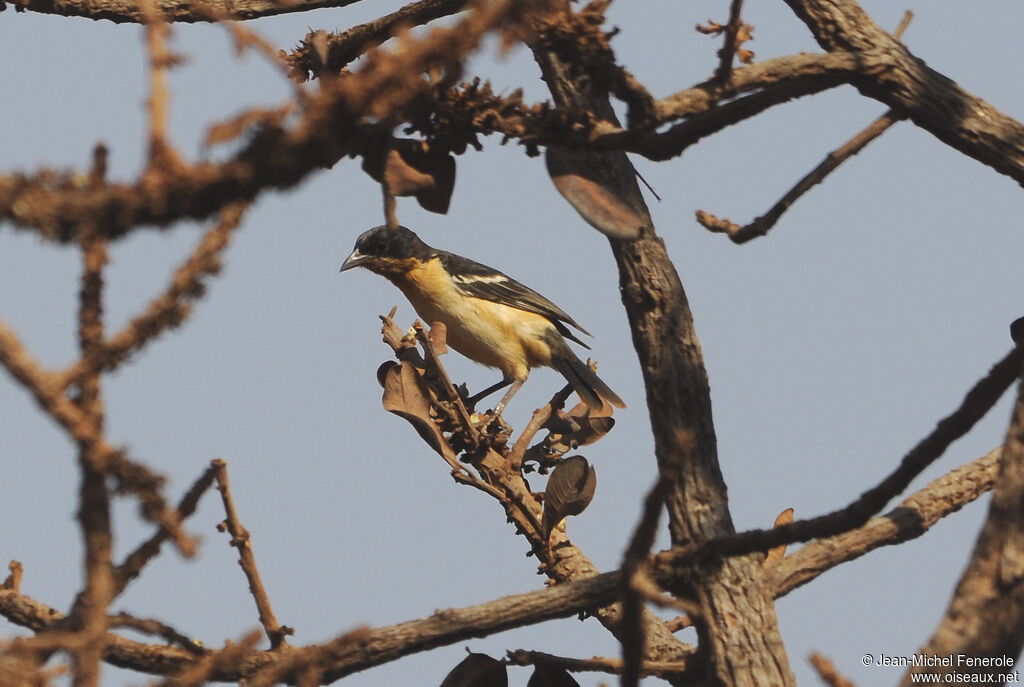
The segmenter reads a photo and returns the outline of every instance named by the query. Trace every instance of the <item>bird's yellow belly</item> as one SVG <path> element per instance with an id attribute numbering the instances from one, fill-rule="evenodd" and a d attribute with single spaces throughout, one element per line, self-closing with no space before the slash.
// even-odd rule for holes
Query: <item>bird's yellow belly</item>
<path id="1" fill-rule="evenodd" d="M 550 322 L 542 316 L 505 305 L 466 296 L 457 292 L 454 287 L 450 290 L 432 290 L 435 297 L 427 299 L 419 289 L 402 289 L 419 316 L 430 326 L 436 321 L 445 324 L 447 344 L 461 354 L 481 364 L 501 370 L 508 379 L 525 380 L 531 367 L 550 365 L 550 349 L 544 341 L 545 332 L 554 329 Z"/>

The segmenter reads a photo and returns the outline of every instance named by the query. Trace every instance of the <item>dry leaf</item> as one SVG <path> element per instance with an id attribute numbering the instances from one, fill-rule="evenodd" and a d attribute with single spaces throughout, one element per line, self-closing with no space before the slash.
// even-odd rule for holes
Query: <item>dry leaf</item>
<path id="1" fill-rule="evenodd" d="M 784 545 L 769 549 L 762 564 L 766 568 L 772 567 L 776 565 L 784 558 L 787 547 Z M 793 508 L 788 508 L 779 514 L 774 523 L 773 527 L 776 528 L 793 522 L 795 512 Z"/>
<path id="2" fill-rule="evenodd" d="M 393 196 L 414 196 L 424 209 L 440 214 L 447 213 L 455 181 L 456 166 L 454 157 L 445 150 L 432 148 L 427 142 L 413 139 L 390 138 L 383 141 L 364 155 L 362 169 L 378 182 L 382 183 Z"/>
<path id="3" fill-rule="evenodd" d="M 384 373 L 384 391 L 382 402 L 385 409 L 402 417 L 412 424 L 421 437 L 438 453 L 443 456 L 444 437 L 430 416 L 430 392 L 421 376 L 414 366 L 406 361 L 398 365 L 390 366 Z"/>
<path id="4" fill-rule="evenodd" d="M 445 678 L 440 687 L 508 687 L 507 669 L 503 663 L 485 654 L 479 653 L 471 653 L 456 666 Z"/>
<path id="5" fill-rule="evenodd" d="M 545 157 L 548 172 L 556 188 L 561 194 L 589 224 L 608 236 L 625 240 L 635 239 L 647 224 L 646 217 L 634 210 L 600 179 L 592 168 L 591 155 L 581 151 L 552 146 L 547 149 Z"/>
<path id="6" fill-rule="evenodd" d="M 534 671 L 527 684 L 527 687 L 580 687 L 579 684 L 565 669 L 539 664 L 535 666 Z"/>
<path id="7" fill-rule="evenodd" d="M 543 525 L 546 532 L 550 533 L 553 527 L 565 517 L 582 513 L 592 500 L 596 489 L 596 472 L 584 456 L 576 455 L 559 462 L 550 475 L 545 490 Z"/>

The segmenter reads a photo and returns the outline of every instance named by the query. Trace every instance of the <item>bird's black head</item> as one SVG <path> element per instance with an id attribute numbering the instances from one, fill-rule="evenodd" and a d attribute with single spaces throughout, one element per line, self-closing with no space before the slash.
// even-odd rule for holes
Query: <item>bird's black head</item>
<path id="1" fill-rule="evenodd" d="M 358 237 L 353 250 L 341 267 L 341 272 L 358 266 L 362 266 L 380 273 L 413 259 L 426 260 L 432 255 L 433 250 L 408 228 L 401 226 L 390 228 L 386 226 L 379 226 L 365 232 Z"/>

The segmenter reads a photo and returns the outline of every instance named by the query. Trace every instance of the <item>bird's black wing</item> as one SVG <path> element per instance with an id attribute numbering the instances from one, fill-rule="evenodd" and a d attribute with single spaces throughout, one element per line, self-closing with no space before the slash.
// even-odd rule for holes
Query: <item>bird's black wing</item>
<path id="1" fill-rule="evenodd" d="M 586 335 L 591 335 L 570 316 L 552 302 L 537 292 L 499 271 L 464 257 L 442 251 L 437 251 L 437 256 L 459 290 L 470 296 L 506 305 L 537 314 L 547 318 L 563 336 L 589 349 L 587 345 L 573 334 L 564 324 L 568 324 Z"/>

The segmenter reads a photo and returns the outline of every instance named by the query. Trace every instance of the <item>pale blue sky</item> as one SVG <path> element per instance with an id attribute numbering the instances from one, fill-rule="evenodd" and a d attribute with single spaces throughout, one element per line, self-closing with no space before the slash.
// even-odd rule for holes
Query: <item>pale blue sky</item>
<path id="1" fill-rule="evenodd" d="M 768 237 L 740 247 L 699 227 L 692 218 L 697 208 L 743 223 L 757 216 L 827 153 L 886 110 L 847 87 L 773 109 L 664 163 L 635 162 L 663 199 L 650 209 L 687 288 L 708 365 L 722 465 L 737 527 L 764 527 L 786 506 L 807 517 L 845 504 L 884 476 L 1010 345 L 1007 324 L 1021 314 L 1022 189 L 904 121 L 796 204 Z M 228 461 L 235 497 L 279 621 L 297 628 L 296 644 L 322 641 L 360 624 L 385 625 L 540 587 L 536 566 L 494 502 L 451 481 L 447 468 L 403 421 L 383 411 L 374 372 L 390 351 L 379 341 L 377 315 L 397 304 L 403 324 L 414 316 L 396 289 L 369 272 L 337 273 L 357 234 L 382 220 L 377 186 L 348 159 L 289 192 L 267 194 L 254 206 L 225 256 L 225 269 L 185 327 L 160 339 L 106 382 L 109 437 L 167 476 L 174 500 L 215 456 Z M 433 216 L 402 200 L 398 217 L 427 240 L 501 269 L 551 298 L 592 332 L 602 377 L 629 403 L 610 435 L 584 452 L 598 471 L 597 495 L 588 512 L 570 522 L 570 536 L 604 570 L 616 568 L 655 470 L 644 397 L 607 242 L 578 218 L 548 182 L 542 161 L 488 138 L 483 152 L 461 155 L 450 215 Z M 0 169 L 85 168 L 95 141 L 110 146 L 111 176 L 122 181 L 138 173 L 145 149 L 145 58 L 139 27 L 8 12 L 1 13 Z M 976 503 L 916 541 L 845 565 L 781 600 L 777 607 L 791 662 L 801 684 L 817 684 L 805 656 L 818 649 L 859 685 L 896 683 L 898 670 L 860 667 L 863 653 L 910 654 L 930 636 L 968 555 L 986 507 Z M 65 609 L 80 585 L 74 449 L 7 375 L 0 375 L 0 562 L 18 558 L 25 566 L 23 592 Z M 1011 0 L 975 5 L 945 0 L 899 4 L 874 0 L 863 5 L 884 27 L 896 27 L 905 8 L 917 14 L 904 39 L 915 54 L 1013 117 L 1024 120 L 1024 98 L 1018 85 L 1022 45 L 1006 34 L 1024 18 L 1024 7 Z M 114 607 L 161 619 L 213 646 L 241 636 L 259 622 L 227 538 L 213 530 L 223 511 L 212 493 L 189 523 L 204 538 L 200 556 L 189 563 L 167 552 Z M 65 366 L 74 356 L 74 307 L 79 265 L 76 249 L 51 245 L 0 225 L 0 315 L 49 366 Z M 209 121 L 287 98 L 290 87 L 259 57 L 237 60 L 223 28 L 178 26 L 173 47 L 191 60 L 172 77 L 174 143 L 192 159 Z M 727 17 L 728 2 L 650 2 L 612 5 L 617 55 L 658 97 L 686 88 L 713 71 L 719 42 L 693 32 L 694 23 Z M 617 655 L 617 644 L 595 621 L 563 620 L 416 655 L 346 680 L 351 685 L 437 685 L 468 647 L 497 656 L 518 647 L 574 656 Z M 106 322 L 117 329 L 157 293 L 200 234 L 193 225 L 142 231 L 112 248 Z M 758 59 L 817 49 L 804 27 L 781 2 L 756 2 L 746 8 Z M 308 28 L 343 28 L 398 6 L 365 2 L 349 7 L 250 23 L 283 49 L 296 45 Z M 537 68 L 522 49 L 499 63 L 490 44 L 467 72 L 493 75 L 499 88 L 524 87 L 529 98 L 545 98 Z M 913 488 L 1001 443 L 1010 410 L 1007 399 Z M 555 372 L 536 371 L 506 413 L 516 427 L 562 383 Z M 116 528 L 120 555 L 149 533 L 128 499 L 118 502 Z M 479 389 L 497 376 L 451 353 L 446 362 L 453 377 Z M 108 668 L 104 685 L 144 684 L 147 680 Z M 525 686 L 529 672 L 512 668 L 510 685 Z M 581 675 L 582 686 L 614 681 L 607 676 Z M 0 621 L 0 639 L 15 631 Z"/>

